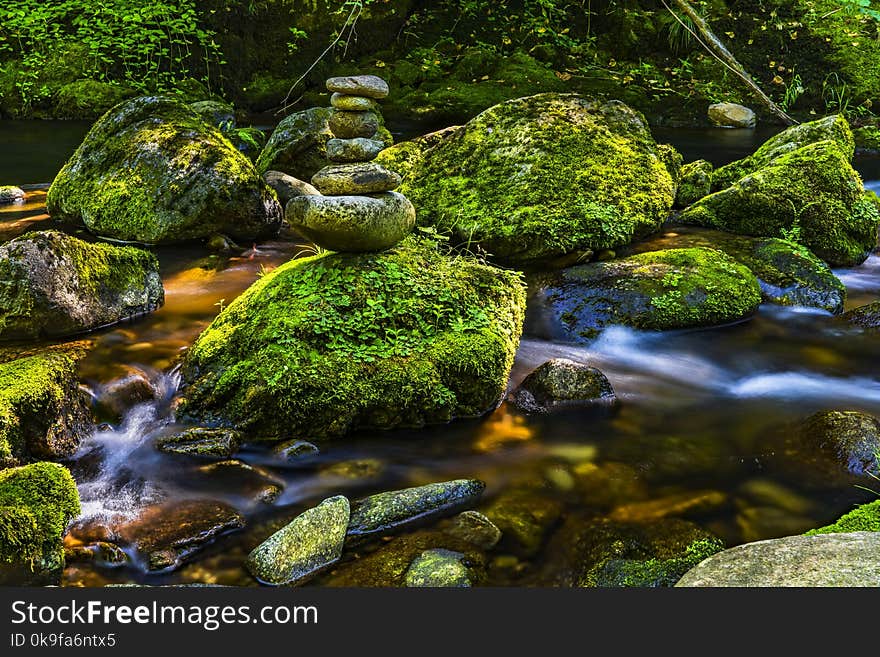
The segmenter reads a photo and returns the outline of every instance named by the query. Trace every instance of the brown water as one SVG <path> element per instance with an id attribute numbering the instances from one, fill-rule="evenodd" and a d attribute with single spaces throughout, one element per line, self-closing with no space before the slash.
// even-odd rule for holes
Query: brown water
<path id="1" fill-rule="evenodd" d="M 554 508 L 546 528 L 545 547 L 534 555 L 504 544 L 490 558 L 489 584 L 550 584 L 555 578 L 554 530 L 573 519 L 637 518 L 646 511 L 633 503 L 714 492 L 716 503 L 676 513 L 720 536 L 728 545 L 800 532 L 826 523 L 873 495 L 849 483 L 833 484 L 814 476 L 796 457 L 785 453 L 784 425 L 823 408 L 857 409 L 880 416 L 880 382 L 876 378 L 880 341 L 837 326 L 825 312 L 765 306 L 751 322 L 713 330 L 649 333 L 613 327 L 588 346 L 555 344 L 524 335 L 514 366 L 511 385 L 548 358 L 561 356 L 595 365 L 607 375 L 622 403 L 612 415 L 575 411 L 534 418 L 521 417 L 504 406 L 483 419 L 418 430 L 361 434 L 322 446 L 319 458 L 299 464 L 281 462 L 267 447 L 247 446 L 236 457 L 255 468 L 228 467 L 221 471 L 206 471 L 207 460 L 159 453 L 154 447 L 155 438 L 175 430 L 170 404 L 177 384 L 174 366 L 182 351 L 219 311 L 266 271 L 297 255 L 304 247 L 288 242 L 268 242 L 234 258 L 219 258 L 194 245 L 157 249 L 166 291 L 166 305 L 152 315 L 93 334 L 94 347 L 82 365 L 83 381 L 93 390 L 135 368 L 147 374 L 160 392 L 158 402 L 137 405 L 93 434 L 70 464 L 79 484 L 84 507 L 79 527 L 115 529 L 158 504 L 188 499 L 224 500 L 246 516 L 247 528 L 221 537 L 173 573 L 148 574 L 134 550 L 129 565 L 69 564 L 63 583 L 74 586 L 129 582 L 160 584 L 190 582 L 256 585 L 241 565 L 244 555 L 283 521 L 328 496 L 341 493 L 354 497 L 384 490 L 471 476 L 487 482 L 486 504 L 517 489 L 541 508 Z M 675 131 L 658 138 L 680 142 L 690 158 L 701 155 L 719 164 L 749 152 L 756 145 L 723 131 Z M 43 208 L 44 192 L 32 189 L 24 205 L 0 208 L 0 234 L 4 240 L 31 229 L 51 226 Z M 838 272 L 849 290 L 848 308 L 880 298 L 880 257 L 872 256 L 863 266 Z M 259 493 L 271 482 L 284 488 L 272 504 L 259 501 Z M 864 174 L 878 177 L 875 160 L 859 159 Z M 0 183 L 15 183 L 10 171 L 0 169 Z M 81 528 L 66 539 L 74 546 L 84 532 Z"/>

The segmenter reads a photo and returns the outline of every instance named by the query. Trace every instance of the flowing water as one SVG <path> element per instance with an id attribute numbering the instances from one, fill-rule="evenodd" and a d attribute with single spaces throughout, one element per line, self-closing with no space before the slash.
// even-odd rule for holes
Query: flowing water
<path id="1" fill-rule="evenodd" d="M 246 446 L 232 463 L 214 469 L 201 459 L 159 453 L 154 440 L 180 429 L 173 418 L 173 397 L 179 380 L 174 366 L 181 353 L 214 316 L 265 271 L 297 256 L 303 247 L 283 241 L 257 244 L 239 257 L 217 257 L 194 245 L 157 249 L 167 296 L 164 307 L 149 316 L 93 334 L 94 346 L 80 368 L 85 385 L 99 397 L 105 384 L 133 373 L 150 380 L 156 399 L 128 407 L 121 416 L 109 415 L 69 464 L 79 484 L 84 509 L 67 540 L 73 546 L 99 528 L 108 537 L 159 504 L 187 499 L 220 500 L 233 506 L 247 518 L 247 528 L 220 537 L 174 572 L 148 573 L 138 558 L 120 566 L 100 561 L 68 565 L 63 583 L 73 586 L 128 582 L 159 584 L 190 582 L 256 585 L 241 566 L 243 556 L 280 523 L 327 496 L 342 493 L 352 496 L 459 477 L 477 477 L 487 482 L 486 501 L 518 489 L 557 509 L 558 523 L 575 516 L 603 517 L 636 501 L 716 490 L 722 501 L 707 509 L 687 511 L 689 519 L 719 536 L 729 545 L 793 533 L 825 524 L 873 495 L 850 482 L 832 483 L 811 471 L 808 458 L 792 452 L 786 440 L 788 424 L 822 408 L 856 409 L 880 416 L 880 381 L 876 377 L 880 341 L 835 323 L 827 312 L 765 305 L 750 322 L 711 330 L 647 333 L 621 327 L 609 329 L 587 346 L 555 344 L 524 334 L 511 379 L 512 386 L 549 357 L 564 357 L 594 365 L 606 373 L 622 403 L 614 412 L 573 411 L 526 419 L 502 407 L 485 418 L 418 430 L 362 434 L 321 446 L 321 455 L 301 463 L 282 461 L 267 447 Z M 0 122 L 0 142 L 11 146 L 0 163 L 0 184 L 30 184 L 26 204 L 0 208 L 0 236 L 4 241 L 33 228 L 51 226 L 44 207 L 45 186 L 81 138 L 86 126 L 80 124 Z M 718 130 L 657 130 L 657 139 L 675 144 L 688 160 L 703 157 L 718 165 L 750 153 L 768 134 Z M 489 568 L 489 584 L 552 582 L 553 559 L 540 552 L 516 555 L 517 568 Z M 872 255 L 862 267 L 837 271 L 849 290 L 848 309 L 880 298 L 880 257 Z M 860 155 L 856 163 L 871 188 L 880 190 L 880 160 Z M 601 496 L 590 483 L 597 474 L 608 473 Z M 271 504 L 264 501 L 267 485 L 282 490 Z"/>

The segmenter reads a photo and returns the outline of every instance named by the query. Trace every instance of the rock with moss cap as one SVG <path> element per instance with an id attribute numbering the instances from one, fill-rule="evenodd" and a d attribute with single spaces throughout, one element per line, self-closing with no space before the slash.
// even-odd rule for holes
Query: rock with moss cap
<path id="1" fill-rule="evenodd" d="M 507 400 L 526 413 L 545 413 L 554 408 L 596 406 L 610 406 L 615 404 L 617 400 L 611 385 L 603 373 L 597 369 L 568 359 L 559 358 L 549 360 L 530 373 L 510 395 Z"/>
<path id="2" fill-rule="evenodd" d="M 854 509 L 841 517 L 832 524 L 811 530 L 805 533 L 809 535 L 836 533 L 861 532 L 880 532 L 880 499 L 869 503 L 859 505 Z"/>
<path id="3" fill-rule="evenodd" d="M 760 286 L 751 271 L 720 251 L 703 248 L 688 248 L 644 253 L 617 260 L 578 266 L 536 278 L 532 287 L 530 313 L 527 324 L 531 332 L 552 339 L 562 339 L 576 342 L 594 338 L 605 326 L 620 324 L 642 329 L 658 330 L 718 325 L 743 320 L 755 312 L 761 300 Z"/>
<path id="4" fill-rule="evenodd" d="M 686 207 L 706 196 L 711 192 L 713 167 L 711 163 L 705 160 L 699 160 L 682 165 L 681 177 L 676 194 L 675 205 L 680 208 Z"/>
<path id="5" fill-rule="evenodd" d="M 376 254 L 331 254 L 290 261 L 263 277 L 225 309 L 199 337 L 185 357 L 182 413 L 235 426 L 250 436 L 314 439 L 339 436 L 362 426 L 382 429 L 446 422 L 455 417 L 475 417 L 495 407 L 503 395 L 521 331 L 525 299 L 521 276 L 463 257 L 453 260 L 441 254 L 434 243 L 410 237 L 392 250 Z"/>
<path id="6" fill-rule="evenodd" d="M 303 583 L 337 562 L 341 558 L 350 509 L 348 500 L 341 495 L 325 500 L 319 505 L 304 512 L 253 550 L 248 556 L 245 564 L 248 569 L 260 582 L 273 585 L 295 585 Z"/>
<path id="7" fill-rule="evenodd" d="M 832 115 L 822 119 L 793 126 L 767 140 L 751 155 L 718 168 L 712 173 L 712 190 L 716 191 L 732 185 L 737 181 L 769 165 L 782 156 L 814 143 L 829 140 L 836 144 L 847 161 L 852 159 L 855 146 L 852 132 L 846 119 L 841 115 Z"/>
<path id="8" fill-rule="evenodd" d="M 218 129 L 208 124 L 190 107 L 173 98 L 148 96 L 133 99 L 114 107 L 94 125 L 81 145 L 55 178 L 47 197 L 47 209 L 54 219 L 77 225 L 83 225 L 94 234 L 112 239 L 145 243 L 171 243 L 207 237 L 218 232 L 243 240 L 251 240 L 269 236 L 277 232 L 282 219 L 280 206 L 247 157 L 238 151 Z"/>
<path id="9" fill-rule="evenodd" d="M 42 462 L 0 471 L 0 583 L 8 585 L 35 584 L 58 584 L 64 564 L 63 535 L 68 522 L 80 512 L 80 502 L 75 482 L 65 468 L 57 464 Z"/>
<path id="10" fill-rule="evenodd" d="M 657 229 L 671 209 L 674 196 L 674 182 L 641 115 L 618 101 L 603 102 L 575 95 L 550 93 L 509 101 L 490 108 L 425 152 L 399 188 L 419 209 L 419 223 L 451 233 L 454 242 L 475 245 L 503 261 L 524 263 L 578 251 L 616 248 Z"/>
<path id="11" fill-rule="evenodd" d="M 56 231 L 44 231 L 21 236 L 0 247 L 0 339 L 10 340 L 33 339 L 71 335 L 108 325 L 155 310 L 164 302 L 164 293 L 156 256 L 141 249 L 89 243 Z"/>
<path id="12" fill-rule="evenodd" d="M 235 430 L 223 428 L 216 429 L 200 427 L 196 427 L 174 434 L 160 438 L 155 445 L 161 452 L 220 458 L 228 458 L 236 452 L 242 440 L 241 434 Z"/>
<path id="13" fill-rule="evenodd" d="M 716 249 L 725 253 L 752 271 L 758 279 L 763 299 L 768 302 L 789 306 L 803 306 L 820 308 L 836 314 L 842 312 L 846 298 L 846 289 L 828 265 L 803 246 L 795 242 L 776 238 L 756 238 L 707 229 L 683 226 L 675 228 L 632 246 L 632 252 L 639 253 L 656 250 L 698 247 Z"/>
<path id="14" fill-rule="evenodd" d="M 852 326 L 870 330 L 876 330 L 880 329 L 880 302 L 874 302 L 852 309 L 840 315 L 839 319 L 843 322 L 845 322 Z"/>
<path id="15" fill-rule="evenodd" d="M 733 233 L 762 237 L 783 237 L 790 235 L 832 266 L 851 266 L 861 263 L 877 244 L 877 233 L 880 217 L 876 196 L 864 190 L 860 177 L 850 164 L 850 159 L 834 141 L 825 140 L 776 156 L 769 164 L 747 175 L 724 189 L 703 198 L 684 210 L 678 217 L 681 222 L 725 230 Z"/>
<path id="16" fill-rule="evenodd" d="M 32 458 L 61 458 L 71 456 L 93 427 L 88 407 L 88 395 L 80 389 L 77 374 L 77 362 L 86 352 L 75 347 L 44 350 L 0 363 L 0 467 L 24 462 Z"/>

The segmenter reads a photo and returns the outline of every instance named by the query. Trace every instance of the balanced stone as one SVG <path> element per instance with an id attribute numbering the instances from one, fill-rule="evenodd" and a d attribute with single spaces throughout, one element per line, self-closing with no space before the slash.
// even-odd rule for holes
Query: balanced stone
<path id="1" fill-rule="evenodd" d="M 326 147 L 326 151 L 328 159 L 334 162 L 348 163 L 349 162 L 361 162 L 370 161 L 376 158 L 381 151 L 385 148 L 385 144 L 377 140 L 362 138 L 344 139 L 334 138 L 327 141 Z"/>
<path id="2" fill-rule="evenodd" d="M 282 172 L 270 170 L 264 173 L 263 177 L 267 185 L 275 191 L 282 206 L 285 206 L 290 199 L 298 196 L 311 195 L 318 195 L 321 193 L 307 182 L 301 180 Z"/>
<path id="3" fill-rule="evenodd" d="M 396 189 L 401 183 L 400 175 L 376 163 L 352 163 L 348 164 L 336 164 L 325 167 L 316 173 L 311 182 L 322 194 L 331 195 L 365 194 L 386 192 Z"/>
<path id="4" fill-rule="evenodd" d="M 356 76 L 343 76 L 330 78 L 326 82 L 326 86 L 329 91 L 347 95 L 364 96 L 370 98 L 385 98 L 389 92 L 389 86 L 385 81 L 377 76 L 371 75 L 358 75 Z"/>
<path id="5" fill-rule="evenodd" d="M 335 137 L 344 139 L 357 138 L 370 138 L 375 135 L 379 126 L 378 117 L 373 111 L 347 111 L 335 110 L 329 119 L 328 126 Z"/>
<path id="6" fill-rule="evenodd" d="M 335 251 L 359 252 L 384 250 L 394 245 L 411 232 L 415 225 L 415 209 L 406 197 L 396 192 L 388 192 L 371 196 L 302 196 L 292 199 L 287 205 L 286 216 L 293 229 L 322 247 Z"/>
<path id="7" fill-rule="evenodd" d="M 331 104 L 334 108 L 347 111 L 369 111 L 374 109 L 375 105 L 373 100 L 363 96 L 359 96 L 337 93 L 333 93 L 331 97 Z"/>

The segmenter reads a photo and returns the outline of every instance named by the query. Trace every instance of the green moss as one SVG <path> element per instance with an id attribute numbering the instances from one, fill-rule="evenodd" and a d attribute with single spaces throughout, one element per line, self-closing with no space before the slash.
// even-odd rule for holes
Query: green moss
<path id="1" fill-rule="evenodd" d="M 652 558 L 644 560 L 632 559 L 614 559 L 605 563 L 596 575 L 596 586 L 605 587 L 672 587 L 689 570 L 707 558 L 723 549 L 723 542 L 719 539 L 707 538 L 693 541 L 682 554 L 668 559 Z"/>
<path id="2" fill-rule="evenodd" d="M 705 197 L 682 212 L 679 218 L 682 222 L 717 228 L 735 233 L 755 236 L 778 237 L 792 234 L 819 257 L 832 265 L 849 266 L 861 263 L 877 243 L 877 230 L 880 219 L 875 200 L 864 192 L 861 179 L 849 163 L 850 157 L 834 142 L 826 139 L 775 157 L 771 163 L 724 189 Z"/>
<path id="3" fill-rule="evenodd" d="M 677 189 L 675 205 L 681 208 L 689 206 L 707 195 L 711 192 L 713 165 L 705 160 L 698 160 L 685 164 L 682 169 L 681 178 Z"/>
<path id="4" fill-rule="evenodd" d="M 488 267 L 466 258 L 450 259 L 440 254 L 433 245 L 409 238 L 392 250 L 378 254 L 333 254 L 291 261 L 258 281 L 218 316 L 187 353 L 183 372 L 190 386 L 185 392 L 185 413 L 234 425 L 255 435 L 295 437 L 337 436 L 359 426 L 386 428 L 447 421 L 453 417 L 479 415 L 495 404 L 504 391 L 522 325 L 524 293 L 517 274 Z"/>
<path id="5" fill-rule="evenodd" d="M 38 565 L 42 568 L 55 567 L 63 563 L 62 537 L 68 522 L 80 512 L 79 498 L 75 483 L 67 469 L 57 464 L 43 462 L 0 471 L 0 563 L 27 563 L 33 568 Z"/>
<path id="6" fill-rule="evenodd" d="M 880 127 L 874 126 L 866 126 L 855 129 L 853 132 L 856 146 L 861 149 L 875 151 L 880 151 Z"/>
<path id="7" fill-rule="evenodd" d="M 97 118 L 125 99 L 135 94 L 131 89 L 117 84 L 92 80 L 78 80 L 60 87 L 54 97 L 54 104 L 53 115 L 58 118 L 69 119 L 86 119 Z"/>
<path id="8" fill-rule="evenodd" d="M 420 223 L 451 234 L 454 242 L 478 246 L 501 261 L 522 262 L 590 249 L 615 248 L 656 229 L 668 215 L 674 192 L 673 182 L 642 117 L 619 102 L 599 103 L 574 95 L 544 94 L 510 101 L 491 108 L 427 151 L 400 189 L 416 205 Z"/>
<path id="9" fill-rule="evenodd" d="M 870 531 L 875 532 L 880 531 L 880 499 L 873 502 L 857 506 L 854 510 L 846 514 L 832 524 L 806 532 L 807 535 L 847 532 Z"/>

